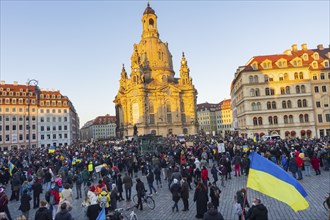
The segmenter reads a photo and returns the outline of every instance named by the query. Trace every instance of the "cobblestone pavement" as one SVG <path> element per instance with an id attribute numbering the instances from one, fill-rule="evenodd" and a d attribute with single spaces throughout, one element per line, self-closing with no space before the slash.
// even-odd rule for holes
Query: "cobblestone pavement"
<path id="1" fill-rule="evenodd" d="M 329 214 L 322 205 L 325 197 L 330 191 L 330 172 L 323 171 L 319 177 L 314 174 L 310 177 L 305 177 L 300 182 L 308 193 L 307 200 L 310 206 L 306 211 L 295 212 L 287 205 L 281 202 L 252 190 L 248 189 L 248 201 L 252 204 L 252 198 L 256 197 L 260 198 L 262 202 L 268 209 L 270 220 L 327 220 Z M 139 219 L 149 220 L 153 219 L 157 220 L 161 219 L 166 220 L 190 220 L 195 219 L 196 211 L 196 205 L 193 200 L 194 189 L 190 191 L 189 206 L 189 211 L 185 212 L 182 212 L 183 206 L 182 200 L 179 201 L 179 212 L 175 212 L 173 213 L 171 208 L 174 202 L 172 200 L 171 194 L 168 189 L 167 181 L 163 181 L 163 187 L 158 189 L 158 194 L 153 197 L 156 203 L 155 210 L 150 210 L 144 203 L 144 210 L 142 211 L 135 209 L 135 211 Z M 247 177 L 245 176 L 241 176 L 239 177 L 235 177 L 225 182 L 225 187 L 219 187 L 222 191 L 220 199 L 220 205 L 219 209 L 226 220 L 237 220 L 238 218 L 233 211 L 233 199 L 235 192 L 241 188 L 245 188 Z M 81 199 L 73 201 L 73 209 L 71 213 L 76 220 L 83 220 L 87 219 L 84 215 L 84 209 L 81 205 L 82 200 Z M 14 220 L 20 213 L 19 208 L 19 202 L 15 201 L 10 201 L 9 206 L 10 212 Z M 118 207 L 129 207 L 133 205 L 133 202 L 120 201 L 122 202 L 118 202 Z M 30 219 L 34 219 L 36 209 L 30 209 Z M 8 196 L 10 196 L 10 185 L 7 185 L 6 190 Z M 148 189 L 145 176 L 140 178 L 145 182 L 146 189 Z M 131 195 L 135 195 L 135 186 Z M 76 195 L 74 187 L 74 198 Z M 43 194 L 40 198 L 44 198 Z M 211 176 L 210 180 L 213 180 Z"/>

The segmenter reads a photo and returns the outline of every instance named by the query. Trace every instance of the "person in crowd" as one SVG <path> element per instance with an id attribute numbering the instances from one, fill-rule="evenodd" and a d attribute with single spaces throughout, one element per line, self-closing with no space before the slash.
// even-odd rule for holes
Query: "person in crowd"
<path id="1" fill-rule="evenodd" d="M 315 154 L 311 159 L 311 163 L 314 170 L 316 174 L 317 175 L 321 175 L 320 168 L 320 160 Z"/>
<path id="2" fill-rule="evenodd" d="M 101 208 L 105 208 L 107 213 L 110 209 L 110 204 L 111 200 L 110 193 L 109 194 L 105 188 L 103 188 L 101 194 L 100 192 L 98 196 L 97 195 L 97 200 L 100 205 Z"/>
<path id="3" fill-rule="evenodd" d="M 9 200 L 7 195 L 6 195 L 4 187 L 1 184 L 0 189 L 0 213 L 3 212 L 5 213 L 8 219 L 8 220 L 12 220 L 10 212 L 8 208 L 8 204 Z"/>
<path id="4" fill-rule="evenodd" d="M 32 184 L 33 198 L 33 207 L 34 209 L 38 208 L 38 207 L 40 203 L 40 194 L 41 194 L 43 190 L 42 191 L 42 186 L 40 182 L 38 181 L 34 181 L 33 186 Z"/>
<path id="5" fill-rule="evenodd" d="M 300 155 L 298 155 L 297 157 L 296 155 L 296 159 L 297 169 L 298 167 L 297 171 L 298 175 L 298 180 L 302 180 L 303 178 L 302 174 L 302 170 L 304 163 L 303 159 L 300 157 Z"/>
<path id="6" fill-rule="evenodd" d="M 153 191 L 157 194 L 157 192 L 153 185 L 154 179 L 154 175 L 152 171 L 150 170 L 149 170 L 146 179 L 147 177 L 148 187 L 149 185 L 150 195 L 151 195 Z"/>
<path id="7" fill-rule="evenodd" d="M 60 203 L 64 202 L 62 201 L 68 201 L 71 205 L 73 201 L 73 193 L 69 183 L 65 183 L 64 188 L 61 193 L 60 196 Z"/>
<path id="8" fill-rule="evenodd" d="M 233 159 L 233 162 L 232 162 L 234 166 L 234 176 L 240 176 L 241 173 L 240 172 L 241 166 L 240 168 L 241 162 L 241 155 L 240 157 L 239 153 L 236 153 L 236 154 Z"/>
<path id="9" fill-rule="evenodd" d="M 86 216 L 87 216 L 89 220 L 96 220 L 98 216 L 100 211 L 101 211 L 101 208 L 97 201 L 97 197 L 95 197 L 91 203 L 87 208 Z"/>
<path id="10" fill-rule="evenodd" d="M 215 208 L 218 209 L 219 205 L 219 202 L 221 190 L 217 187 L 215 183 L 209 183 L 210 192 L 209 196 L 210 194 L 211 201 Z"/>
<path id="11" fill-rule="evenodd" d="M 131 201 L 131 194 L 133 183 L 132 177 L 127 174 L 129 173 L 125 173 L 125 175 L 123 179 L 124 188 L 125 188 L 126 201 Z"/>
<path id="12" fill-rule="evenodd" d="M 207 205 L 208 199 L 207 190 L 204 184 L 200 181 L 198 181 L 195 191 L 194 196 L 194 202 L 196 202 L 196 209 L 197 213 L 195 217 L 198 218 L 203 218 L 205 212 L 207 212 Z"/>
<path id="13" fill-rule="evenodd" d="M 311 164 L 311 160 L 307 153 L 305 153 L 303 160 L 305 171 L 305 176 L 311 176 L 311 168 L 310 170 Z"/>
<path id="14" fill-rule="evenodd" d="M 71 214 L 68 210 L 67 207 L 67 202 L 66 204 L 65 202 L 61 204 L 60 208 L 60 212 L 57 213 L 55 217 L 55 220 L 73 220 L 73 218 Z"/>
<path id="15" fill-rule="evenodd" d="M 208 175 L 208 170 L 205 165 L 204 167 L 203 165 L 201 173 L 201 179 L 206 188 L 207 188 L 207 182 L 209 178 Z"/>
<path id="16" fill-rule="evenodd" d="M 29 212 L 31 208 L 30 201 L 31 200 L 32 200 L 31 196 L 28 194 L 28 190 L 26 189 L 25 188 L 21 197 L 21 201 L 20 205 L 19 210 L 21 210 L 23 216 L 24 215 L 26 219 L 27 220 L 29 219 Z"/>
<path id="17" fill-rule="evenodd" d="M 76 199 L 82 198 L 82 190 L 83 178 L 81 173 L 76 173 L 73 178 L 73 181 L 75 182 L 77 197 L 76 195 Z"/>
<path id="18" fill-rule="evenodd" d="M 213 177 L 213 183 L 216 183 L 218 180 L 218 170 L 216 166 L 216 164 L 213 164 L 212 166 L 211 173 Z"/>
<path id="19" fill-rule="evenodd" d="M 225 178 L 227 175 L 227 170 L 225 166 L 221 164 L 220 167 L 220 171 L 219 169 L 220 175 L 221 186 L 225 187 L 225 183 L 223 182 L 225 182 Z"/>
<path id="20" fill-rule="evenodd" d="M 173 182 L 170 188 L 170 190 L 172 194 L 172 199 L 174 202 L 174 204 L 172 208 L 172 212 L 174 212 L 175 207 L 177 212 L 179 211 L 178 206 L 178 201 L 180 200 L 181 194 L 181 186 L 178 180 L 177 179 L 173 179 Z"/>
<path id="21" fill-rule="evenodd" d="M 55 217 L 56 213 L 57 213 L 60 201 L 60 199 L 59 188 L 57 184 L 56 184 L 51 187 L 50 196 L 50 200 L 49 198 L 50 204 L 50 209 L 52 212 L 53 220 Z"/>
<path id="22" fill-rule="evenodd" d="M 189 185 L 187 181 L 187 178 L 185 177 L 183 177 L 181 187 L 181 196 L 183 203 L 184 209 L 181 211 L 189 211 Z"/>
<path id="23" fill-rule="evenodd" d="M 37 210 L 35 214 L 35 216 L 34 220 L 53 220 L 52 215 L 52 214 L 48 208 L 47 207 L 47 202 L 45 200 L 41 200 L 40 202 L 40 206 Z"/>
<path id="24" fill-rule="evenodd" d="M 252 206 L 248 211 L 246 215 L 246 220 L 268 220 L 268 211 L 266 207 L 262 204 L 260 199 L 256 198 L 254 198 L 252 205 Z"/>
<path id="25" fill-rule="evenodd" d="M 161 170 L 160 170 L 159 166 L 156 166 L 154 170 L 154 173 L 156 182 L 157 188 L 162 188 L 161 174 Z"/>
<path id="26" fill-rule="evenodd" d="M 249 202 L 248 201 L 246 193 L 246 189 L 242 188 L 242 189 L 236 192 L 236 197 L 235 195 L 236 202 L 240 204 L 242 210 L 244 210 L 246 206 L 247 207 L 250 208 Z M 239 220 L 243 220 L 243 212 L 240 216 L 239 214 Z M 245 198 L 246 196 L 246 199 L 243 198 Z M 244 203 L 245 201 L 245 205 Z"/>
<path id="27" fill-rule="evenodd" d="M 217 212 L 216 206 L 215 208 L 212 202 L 208 202 L 207 205 L 207 210 L 208 208 L 207 212 L 204 213 L 203 220 L 224 220 L 223 216 L 222 215 L 218 210 Z"/>
<path id="28" fill-rule="evenodd" d="M 292 174 L 292 176 L 296 179 L 297 179 L 298 165 L 297 167 L 296 158 L 295 160 L 296 155 L 292 155 L 294 156 L 291 158 L 290 157 L 289 164 L 289 170 Z"/>
<path id="29" fill-rule="evenodd" d="M 116 209 L 117 209 L 117 204 L 118 190 L 116 184 L 112 184 L 110 196 L 110 210 L 112 211 Z"/>
<path id="30" fill-rule="evenodd" d="M 146 192 L 144 184 L 140 179 L 141 178 L 137 178 L 136 181 L 137 181 L 136 185 L 136 189 L 138 200 L 137 208 L 141 207 L 140 208 L 140 210 L 143 210 L 143 206 L 142 199 L 145 194 L 145 190 Z"/>
<path id="31" fill-rule="evenodd" d="M 117 182 L 116 184 L 118 191 L 118 200 L 120 201 L 124 200 L 122 193 L 123 193 L 123 181 L 121 175 L 122 174 L 118 174 L 117 178 Z"/>

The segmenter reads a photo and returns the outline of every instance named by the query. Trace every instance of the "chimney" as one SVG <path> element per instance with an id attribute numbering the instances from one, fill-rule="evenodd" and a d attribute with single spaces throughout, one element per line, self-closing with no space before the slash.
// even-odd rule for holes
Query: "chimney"
<path id="1" fill-rule="evenodd" d="M 17 83 L 19 82 L 15 81 L 12 83 L 16 86 L 19 84 Z"/>
<path id="2" fill-rule="evenodd" d="M 0 85 L 5 85 L 5 81 L 3 80 L 1 80 Z"/>
<path id="3" fill-rule="evenodd" d="M 305 43 L 304 42 L 301 46 L 302 50 L 306 51 L 308 48 L 307 49 L 307 44 Z"/>
<path id="4" fill-rule="evenodd" d="M 317 45 L 318 50 L 323 50 L 324 49 L 323 44 L 318 44 L 320 45 Z"/>
<path id="5" fill-rule="evenodd" d="M 291 47 L 293 52 L 296 52 L 297 50 L 297 44 L 293 44 Z"/>

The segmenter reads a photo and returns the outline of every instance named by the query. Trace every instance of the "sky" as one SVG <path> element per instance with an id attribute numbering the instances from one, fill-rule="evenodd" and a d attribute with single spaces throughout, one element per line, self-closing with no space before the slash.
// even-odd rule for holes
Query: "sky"
<path id="1" fill-rule="evenodd" d="M 141 19 L 148 1 L 83 1 L 47 1 L 17 1 L 1 0 L 0 31 L 0 79 L 10 84 L 16 81 L 23 85 L 29 79 L 37 79 L 41 89 L 57 89 L 71 100 L 80 118 L 80 126 L 95 117 L 108 114 L 115 115 L 115 107 L 113 102 L 118 90 L 122 63 L 130 75 L 130 58 L 133 52 L 133 44 L 141 41 L 142 27 Z M 218 103 L 224 99 L 230 98 L 230 86 L 237 68 L 246 64 L 253 56 L 282 53 L 294 44 L 300 45 L 307 42 L 308 48 L 316 48 L 319 43 L 329 48 L 330 30 L 329 1 L 279 1 L 168 1 L 154 0 L 149 3 L 156 13 L 160 38 L 163 42 L 168 42 L 173 61 L 175 76 L 179 77 L 179 71 L 182 52 L 185 53 L 193 82 L 198 92 L 197 102 Z"/>

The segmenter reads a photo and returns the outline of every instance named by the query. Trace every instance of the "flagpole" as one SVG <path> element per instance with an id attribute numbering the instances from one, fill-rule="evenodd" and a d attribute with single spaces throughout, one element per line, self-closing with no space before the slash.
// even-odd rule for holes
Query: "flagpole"
<path id="1" fill-rule="evenodd" d="M 245 213 L 245 208 L 247 196 L 248 189 L 247 184 L 249 180 L 249 176 L 248 174 L 247 181 L 245 189 L 246 191 L 244 197 L 243 208 L 242 212 L 243 218 Z M 253 157 L 252 155 L 250 162 L 251 165 L 253 158 Z M 249 168 L 250 170 L 250 166 L 249 164 Z M 250 172 L 249 173 L 250 175 Z"/>

